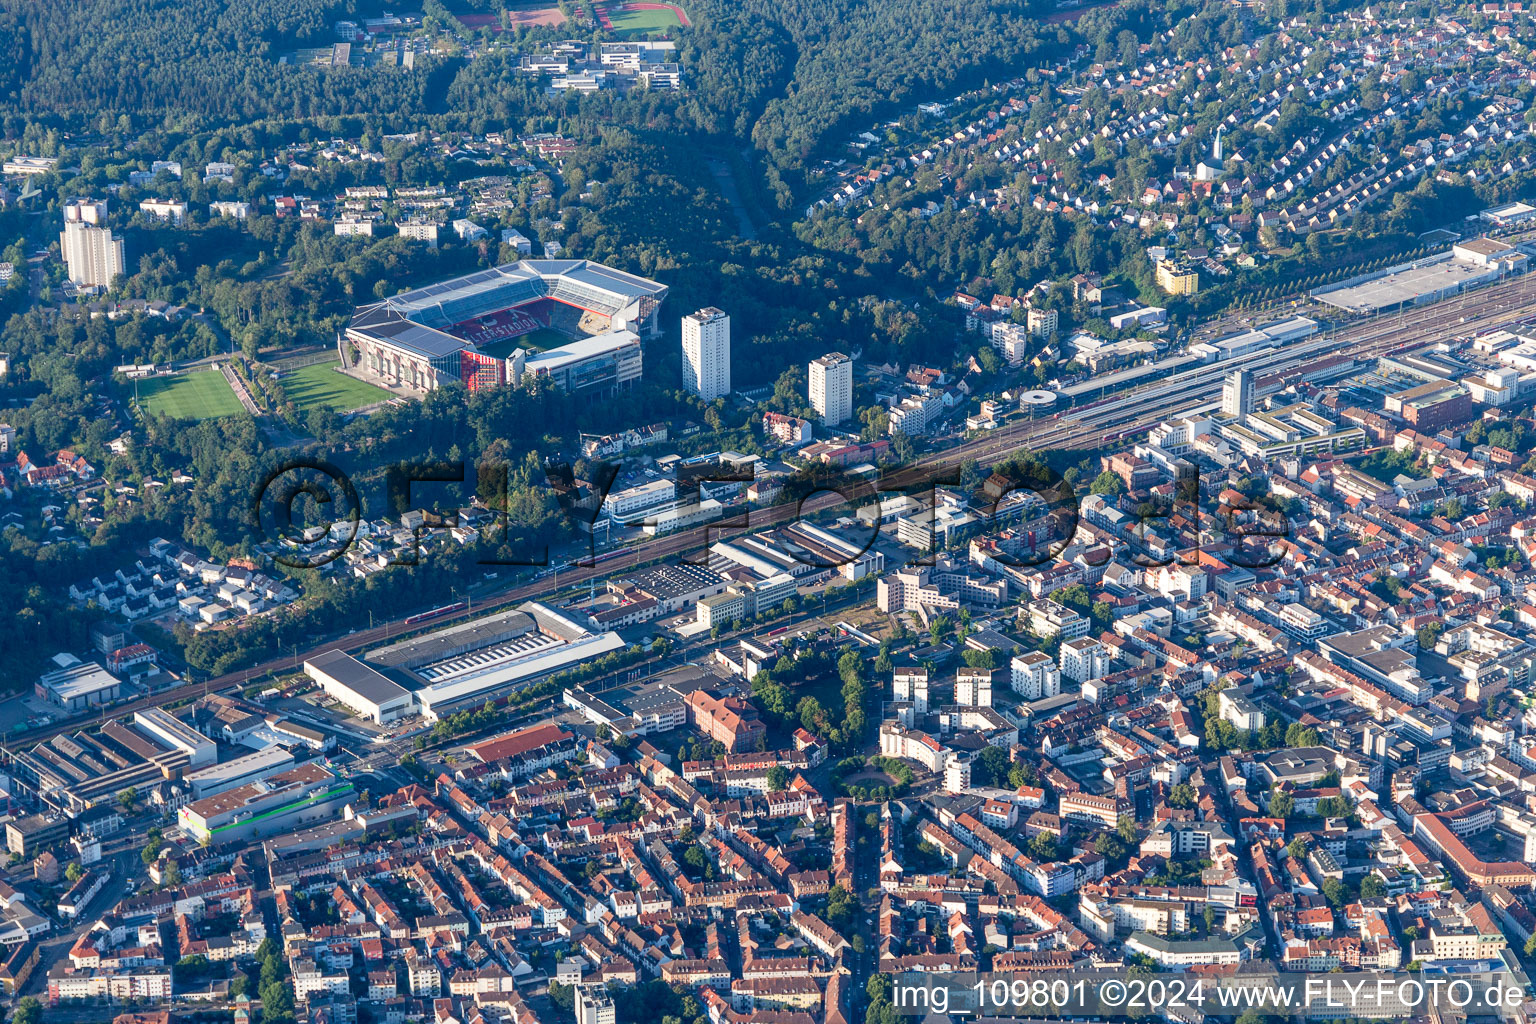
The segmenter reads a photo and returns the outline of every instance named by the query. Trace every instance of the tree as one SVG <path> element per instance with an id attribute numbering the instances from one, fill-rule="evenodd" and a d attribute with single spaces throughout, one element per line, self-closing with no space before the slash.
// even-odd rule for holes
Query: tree
<path id="1" fill-rule="evenodd" d="M 1124 494 L 1126 489 L 1122 477 L 1106 469 L 1096 477 L 1090 487 L 1091 493 L 1097 495 L 1118 496 Z"/>
<path id="2" fill-rule="evenodd" d="M 827 921 L 841 932 L 851 924 L 857 910 L 857 900 L 851 892 L 838 883 L 832 886 L 828 893 L 827 902 Z"/>
<path id="3" fill-rule="evenodd" d="M 973 766 L 973 774 L 979 774 L 987 784 L 999 786 L 1007 781 L 1009 770 L 1009 757 L 1007 752 L 999 747 L 988 745 L 978 754 Z"/>
<path id="4" fill-rule="evenodd" d="M 211 967 L 210 961 L 202 953 L 181 957 L 172 968 L 177 980 L 183 983 L 193 981 L 206 975 Z"/>
<path id="5" fill-rule="evenodd" d="M 1270 795 L 1268 809 L 1271 816 L 1281 818 L 1288 818 L 1294 811 L 1294 799 L 1289 792 L 1278 790 L 1273 790 Z"/>
<path id="6" fill-rule="evenodd" d="M 962 658 L 968 667 L 976 669 L 987 670 L 995 669 L 997 665 L 997 652 L 990 649 L 985 650 L 967 649 L 962 654 Z"/>
<path id="7" fill-rule="evenodd" d="M 20 999 L 12 1018 L 13 1024 L 42 1024 L 42 1007 L 38 1000 L 30 996 Z"/>
<path id="8" fill-rule="evenodd" d="M 70 863 L 66 869 L 65 875 L 70 883 L 75 883 L 85 874 L 84 869 L 78 861 Z"/>
<path id="9" fill-rule="evenodd" d="M 1304 837 L 1298 836 L 1288 844 L 1287 849 L 1289 856 L 1299 859 L 1305 858 L 1308 851 L 1308 842 Z"/>
<path id="10" fill-rule="evenodd" d="M 1416 637 L 1420 650 L 1432 650 L 1443 632 L 1444 628 L 1443 623 L 1433 622 L 1420 627 L 1416 632 Z"/>
<path id="11" fill-rule="evenodd" d="M 1329 818 L 1334 817 L 1347 817 L 1351 811 L 1350 803 L 1342 797 L 1326 797 L 1319 800 L 1317 806 L 1317 812 L 1320 816 Z"/>
<path id="12" fill-rule="evenodd" d="M 1287 729 L 1285 736 L 1285 745 L 1292 747 L 1316 746 L 1320 741 L 1320 735 L 1316 729 L 1297 722 L 1290 725 Z"/>
<path id="13" fill-rule="evenodd" d="M 769 792 L 780 792 L 786 789 L 791 780 L 789 770 L 781 765 L 773 765 L 767 770 L 766 779 Z"/>
<path id="14" fill-rule="evenodd" d="M 1331 905 L 1337 908 L 1343 905 L 1348 894 L 1344 885 L 1339 879 L 1330 877 L 1325 879 L 1321 886 L 1322 893 Z"/>
<path id="15" fill-rule="evenodd" d="M 1118 861 L 1126 852 L 1124 845 L 1116 836 L 1109 833 L 1100 833 L 1094 840 L 1094 849 L 1096 853 L 1110 861 Z"/>
<path id="16" fill-rule="evenodd" d="M 118 801 L 121 807 L 124 812 L 131 812 L 137 800 L 138 792 L 135 787 L 129 787 L 118 793 Z"/>
<path id="17" fill-rule="evenodd" d="M 1187 782 L 1181 782 L 1172 787 L 1168 799 L 1168 806 L 1175 808 L 1189 808 L 1195 806 L 1196 792 L 1193 786 Z"/>
<path id="18" fill-rule="evenodd" d="M 1119 838 L 1126 843 L 1131 843 L 1135 841 L 1137 832 L 1134 820 L 1130 815 L 1120 815 L 1117 821 L 1116 831 Z"/>
<path id="19" fill-rule="evenodd" d="M 1047 862 L 1057 860 L 1058 852 L 1056 837 L 1052 833 L 1043 831 L 1035 836 L 1029 843 L 1031 851 L 1038 860 Z"/>
<path id="20" fill-rule="evenodd" d="M 1377 876 L 1373 874 L 1364 877 L 1360 884 L 1360 895 L 1362 899 L 1379 898 L 1386 895 L 1386 884 Z"/>
<path id="21" fill-rule="evenodd" d="M 828 728 L 825 710 L 817 698 L 813 696 L 805 696 L 796 704 L 796 711 L 801 727 L 814 735 L 825 735 Z"/>

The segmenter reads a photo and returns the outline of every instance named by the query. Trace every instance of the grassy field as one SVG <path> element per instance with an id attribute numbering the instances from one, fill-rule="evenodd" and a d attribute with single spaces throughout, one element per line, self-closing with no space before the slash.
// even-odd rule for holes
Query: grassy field
<path id="1" fill-rule="evenodd" d="M 675 13 L 669 9 L 649 10 L 621 10 L 611 6 L 608 11 L 615 32 L 640 35 L 663 32 L 680 27 L 680 22 Z"/>
<path id="2" fill-rule="evenodd" d="M 517 349 L 522 348 L 530 352 L 538 352 L 568 344 L 572 339 L 562 332 L 551 328 L 540 327 L 523 336 L 499 341 L 483 347 L 481 351 L 494 357 L 504 358 Z"/>
<path id="3" fill-rule="evenodd" d="M 139 402 L 149 413 L 179 419 L 197 420 L 235 415 L 242 412 L 242 406 L 222 374 L 216 370 L 206 370 L 171 376 L 149 378 L 136 383 L 136 389 Z"/>
<path id="4" fill-rule="evenodd" d="M 345 412 L 391 398 L 390 392 L 335 371 L 339 361 L 333 360 L 314 364 L 283 373 L 280 382 L 288 398 L 303 412 L 316 407 L 326 407 L 338 412 Z"/>

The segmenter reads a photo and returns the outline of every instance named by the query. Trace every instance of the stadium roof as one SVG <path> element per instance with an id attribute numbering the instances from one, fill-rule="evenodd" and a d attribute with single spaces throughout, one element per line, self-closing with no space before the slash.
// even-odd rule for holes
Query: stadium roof
<path id="1" fill-rule="evenodd" d="M 375 313 L 386 309 L 396 316 L 430 328 L 445 328 L 473 317 L 541 298 L 552 298 L 613 317 L 643 300 L 661 301 L 667 293 L 666 285 L 586 260 L 523 260 L 414 289 L 359 310 L 352 326 L 373 328 Z"/>
<path id="2" fill-rule="evenodd" d="M 429 326 L 414 322 L 384 303 L 366 308 L 353 317 L 351 327 L 430 359 L 445 357 L 455 352 L 472 348 L 469 343 Z"/>
<path id="3" fill-rule="evenodd" d="M 617 330 L 572 342 L 559 348 L 529 356 L 525 364 L 528 371 L 552 370 L 558 367 L 588 359 L 638 342 L 638 335 L 626 330 Z"/>

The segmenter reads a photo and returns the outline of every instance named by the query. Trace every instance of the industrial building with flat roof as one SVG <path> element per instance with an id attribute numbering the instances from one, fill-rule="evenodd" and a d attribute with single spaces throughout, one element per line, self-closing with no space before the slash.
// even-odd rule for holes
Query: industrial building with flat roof
<path id="1" fill-rule="evenodd" d="M 1188 352 L 1205 360 L 1226 360 L 1266 349 L 1289 344 L 1315 334 L 1319 328 L 1317 321 L 1303 316 L 1293 316 L 1224 335 L 1209 342 L 1191 346 Z"/>
<path id="2" fill-rule="evenodd" d="M 10 773 L 19 790 L 31 793 L 38 802 L 70 814 L 81 813 L 100 801 L 114 799 L 119 792 L 130 787 L 143 788 L 179 778 L 191 759 L 186 749 L 169 749 L 133 727 L 109 720 L 98 733 L 61 734 L 13 756 Z"/>
<path id="3" fill-rule="evenodd" d="M 170 748 L 187 751 L 190 767 L 195 768 L 214 763 L 217 753 L 216 744 L 193 728 L 163 709 L 156 707 L 134 712 L 135 725 Z"/>
<path id="4" fill-rule="evenodd" d="M 413 696 L 424 717 L 432 722 L 463 707 L 475 706 L 525 688 L 557 672 L 624 648 L 624 641 L 614 632 L 595 634 L 569 618 L 538 602 L 526 602 L 514 611 L 450 627 L 428 635 L 367 653 L 363 660 L 417 687 Z"/>
<path id="5" fill-rule="evenodd" d="M 1349 312 L 1368 313 L 1433 302 L 1498 280 L 1504 271 L 1501 264 L 1488 264 L 1463 257 L 1458 251 L 1450 251 L 1406 264 L 1401 264 L 1311 291 L 1311 298 Z"/>
<path id="6" fill-rule="evenodd" d="M 61 816 L 49 816 L 35 814 L 6 822 L 6 846 L 12 853 L 22 857 L 31 857 L 46 848 L 63 844 L 68 838 L 71 832 L 69 819 Z"/>
<path id="7" fill-rule="evenodd" d="M 40 677 L 35 688 L 37 696 L 70 712 L 80 712 L 92 706 L 108 703 L 120 697 L 120 681 L 95 662 L 79 662 L 65 654 L 72 663 Z"/>
<path id="8" fill-rule="evenodd" d="M 224 792 L 286 770 L 295 764 L 293 753 L 281 746 L 273 745 L 232 760 L 188 773 L 185 777 L 195 801 Z"/>
<path id="9" fill-rule="evenodd" d="M 1478 215 L 1480 219 L 1501 226 L 1507 226 L 1528 221 L 1536 217 L 1536 207 L 1518 201 L 1483 210 Z"/>
<path id="10" fill-rule="evenodd" d="M 414 703 L 410 691 L 385 677 L 376 670 L 338 649 L 332 649 L 304 662 L 304 672 L 318 682 L 324 692 L 361 715 L 379 724 L 391 722 L 408 713 Z"/>
<path id="11" fill-rule="evenodd" d="M 317 763 L 300 764 L 286 771 L 184 805 L 178 813 L 178 824 L 197 841 L 231 841 L 290 831 L 299 826 L 334 817 L 351 797 L 354 787 Z"/>

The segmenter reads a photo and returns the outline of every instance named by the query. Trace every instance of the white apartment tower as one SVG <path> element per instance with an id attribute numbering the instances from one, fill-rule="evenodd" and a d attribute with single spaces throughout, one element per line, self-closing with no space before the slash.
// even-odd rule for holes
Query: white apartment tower
<path id="1" fill-rule="evenodd" d="M 709 401 L 728 395 L 731 391 L 730 322 L 728 315 L 717 308 L 707 307 L 682 318 L 682 346 L 684 383 L 688 390 Z"/>
<path id="2" fill-rule="evenodd" d="M 955 703 L 961 706 L 974 707 L 991 707 L 993 703 L 992 684 L 992 670 L 961 668 L 957 675 L 955 691 Z"/>
<path id="3" fill-rule="evenodd" d="M 893 691 L 895 700 L 899 702 L 912 702 L 917 715 L 924 715 L 928 714 L 929 696 L 929 673 L 927 668 L 922 666 L 896 667 L 893 672 Z"/>
<path id="4" fill-rule="evenodd" d="M 1060 650 L 1060 670 L 1063 677 L 1079 684 L 1102 678 L 1108 674 L 1110 659 L 1109 651 L 1095 638 L 1083 637 L 1062 643 Z"/>
<path id="5" fill-rule="evenodd" d="M 826 425 L 835 425 L 852 418 L 852 363 L 849 357 L 841 353 L 833 352 L 811 362 L 808 368 L 808 388 L 810 404 Z"/>
<path id="6" fill-rule="evenodd" d="M 1254 404 L 1254 384 L 1252 371 L 1237 369 L 1227 374 L 1222 393 L 1222 411 L 1225 415 L 1243 417 L 1252 413 Z"/>
<path id="7" fill-rule="evenodd" d="M 1013 657 L 1010 664 L 1012 688 L 1028 701 L 1057 696 L 1061 691 L 1061 674 L 1059 666 L 1047 655 L 1037 650 Z"/>
<path id="8" fill-rule="evenodd" d="M 69 281 L 83 288 L 108 288 L 115 277 L 124 272 L 125 263 L 122 239 L 114 239 L 111 229 L 101 226 L 107 213 L 105 201 L 89 200 L 72 200 L 64 209 L 65 223 L 60 238 L 62 254 L 67 264 Z"/>
<path id="9" fill-rule="evenodd" d="M 574 995 L 576 1024 L 615 1024 L 616 1014 L 614 1002 L 603 986 L 594 984 L 577 985 Z"/>
<path id="10" fill-rule="evenodd" d="M 960 794 L 965 792 L 970 788 L 972 772 L 970 761 L 956 754 L 951 754 L 944 767 L 944 790 L 950 794 Z"/>

